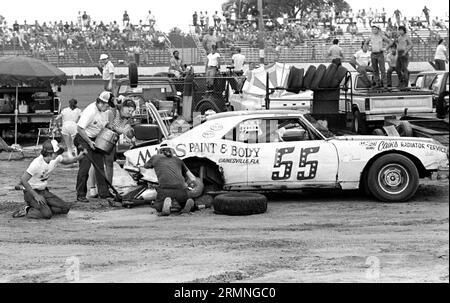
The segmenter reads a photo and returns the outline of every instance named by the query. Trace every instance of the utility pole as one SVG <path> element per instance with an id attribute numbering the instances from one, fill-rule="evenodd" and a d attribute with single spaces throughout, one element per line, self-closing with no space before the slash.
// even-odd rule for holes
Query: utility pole
<path id="1" fill-rule="evenodd" d="M 265 45 L 265 26 L 263 20 L 263 0 L 259 0 L 257 1 L 258 19 L 258 43 L 259 53 L 260 63 L 264 64 L 265 59 L 264 61 L 265 53 L 264 55 Z"/>

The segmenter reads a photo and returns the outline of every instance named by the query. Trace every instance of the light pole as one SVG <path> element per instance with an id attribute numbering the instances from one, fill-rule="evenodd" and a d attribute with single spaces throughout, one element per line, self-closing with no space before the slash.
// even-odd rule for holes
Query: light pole
<path id="1" fill-rule="evenodd" d="M 265 59 L 264 61 L 265 53 L 264 55 L 265 43 L 265 32 L 263 18 L 263 2 L 262 0 L 258 0 L 257 2 L 258 16 L 258 43 L 259 53 L 260 63 L 264 64 Z"/>

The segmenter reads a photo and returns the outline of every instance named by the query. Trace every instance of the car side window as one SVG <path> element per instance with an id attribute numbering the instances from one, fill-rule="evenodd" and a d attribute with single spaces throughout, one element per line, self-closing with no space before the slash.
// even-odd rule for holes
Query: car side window
<path id="1" fill-rule="evenodd" d="M 292 118 L 286 118 L 284 119 L 252 119 L 243 121 L 227 133 L 224 137 L 224 139 L 243 143 L 249 143 L 253 144 L 258 143 L 274 143 L 278 142 L 301 141 L 310 140 L 310 136 L 307 130 L 303 127 L 298 119 Z"/>

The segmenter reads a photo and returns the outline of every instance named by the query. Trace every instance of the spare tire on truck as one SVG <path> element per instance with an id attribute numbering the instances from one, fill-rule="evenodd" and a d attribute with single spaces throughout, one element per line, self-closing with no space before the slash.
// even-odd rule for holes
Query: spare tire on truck
<path id="1" fill-rule="evenodd" d="M 301 91 L 299 90 L 304 90 L 303 82 L 304 74 L 304 70 L 303 68 L 297 69 L 295 66 L 291 67 L 290 72 L 287 83 L 287 87 L 286 91 L 291 92 L 297 94 Z"/>
<path id="2" fill-rule="evenodd" d="M 329 84 L 329 87 L 332 88 L 337 88 L 339 87 L 341 82 L 344 78 L 346 75 L 348 71 L 346 68 L 341 65 L 337 68 L 337 69 Z"/>
<path id="3" fill-rule="evenodd" d="M 316 71 L 316 67 L 312 65 L 311 64 L 307 70 L 304 76 L 303 82 L 303 86 L 306 90 L 310 89 L 311 85 L 311 81 L 313 80 L 314 75 Z"/>
<path id="4" fill-rule="evenodd" d="M 234 216 L 243 215 L 247 215 L 260 214 L 266 212 L 267 208 L 267 199 L 264 195 L 256 193 L 245 193 L 240 192 L 236 193 L 229 193 L 221 194 L 215 197 L 213 203 L 214 212 L 218 214 L 222 214 Z"/>
<path id="5" fill-rule="evenodd" d="M 321 81 L 325 74 L 326 70 L 326 66 L 322 64 L 320 64 L 317 68 L 314 74 L 314 76 L 311 82 L 310 89 L 313 90 L 318 89 Z"/>
<path id="6" fill-rule="evenodd" d="M 322 88 L 331 88 L 331 84 L 333 77 L 334 77 L 338 67 L 336 64 L 332 63 L 326 68 L 325 74 L 319 84 L 319 87 Z"/>
<path id="7" fill-rule="evenodd" d="M 137 64 L 135 63 L 130 63 L 128 67 L 129 79 L 131 89 L 132 88 L 136 88 L 138 85 L 138 71 Z"/>

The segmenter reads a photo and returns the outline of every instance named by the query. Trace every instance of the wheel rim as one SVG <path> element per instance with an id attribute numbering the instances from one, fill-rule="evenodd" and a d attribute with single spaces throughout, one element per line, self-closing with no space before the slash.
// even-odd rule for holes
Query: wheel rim
<path id="1" fill-rule="evenodd" d="M 389 194 L 399 194 L 406 190 L 408 186 L 410 181 L 410 177 L 408 172 L 406 168 L 399 164 L 388 164 L 381 169 L 378 175 L 378 183 L 381 189 L 385 192 Z"/>

